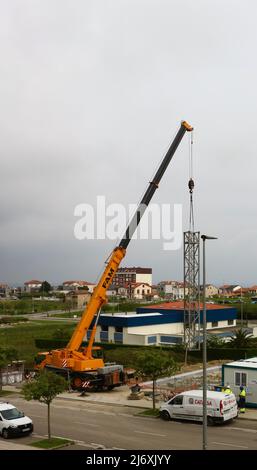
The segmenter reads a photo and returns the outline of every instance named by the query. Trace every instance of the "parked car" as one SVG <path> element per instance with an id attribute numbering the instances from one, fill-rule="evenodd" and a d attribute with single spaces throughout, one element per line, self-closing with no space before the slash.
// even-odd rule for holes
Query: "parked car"
<path id="1" fill-rule="evenodd" d="M 203 421 L 203 390 L 192 390 L 190 391 L 186 391 L 174 397 L 160 407 L 160 415 L 164 420 L 175 419 L 180 419 L 198 421 Z M 218 423 L 223 423 L 226 421 L 234 419 L 238 416 L 238 411 L 237 402 L 234 394 L 226 394 L 222 392 L 212 391 L 207 391 L 207 421 L 209 426 Z"/>
<path id="2" fill-rule="evenodd" d="M 12 436 L 14 436 L 32 433 L 33 429 L 33 425 L 32 421 L 29 417 L 25 416 L 23 412 L 19 411 L 16 407 L 7 402 L 0 402 L 0 433 L 3 438 L 7 439 Z"/>

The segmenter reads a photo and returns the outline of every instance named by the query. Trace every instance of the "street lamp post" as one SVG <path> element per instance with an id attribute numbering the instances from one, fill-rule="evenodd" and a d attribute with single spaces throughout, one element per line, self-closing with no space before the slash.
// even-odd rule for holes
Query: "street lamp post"
<path id="1" fill-rule="evenodd" d="M 217 237 L 213 237 L 205 235 L 202 235 L 201 237 L 203 241 L 203 450 L 207 450 L 207 345 L 206 336 L 207 338 L 206 329 L 206 272 L 205 249 L 205 241 L 210 240 L 217 239 Z"/>

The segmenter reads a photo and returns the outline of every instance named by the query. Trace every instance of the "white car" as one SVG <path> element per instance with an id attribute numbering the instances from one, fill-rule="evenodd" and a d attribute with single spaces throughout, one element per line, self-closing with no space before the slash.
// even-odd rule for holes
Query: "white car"
<path id="1" fill-rule="evenodd" d="M 203 390 L 190 390 L 177 395 L 164 404 L 160 408 L 160 415 L 164 420 L 175 419 L 180 419 L 198 421 L 203 421 Z M 234 419 L 238 416 L 238 409 L 236 399 L 234 394 L 226 394 L 222 392 L 212 391 L 207 391 L 207 418 L 208 426 L 217 423 L 223 423 L 226 421 Z"/>
<path id="2" fill-rule="evenodd" d="M 3 438 L 7 439 L 12 436 L 22 435 L 33 432 L 33 425 L 32 421 L 29 417 L 25 416 L 23 412 L 19 411 L 16 407 L 7 402 L 0 402 L 0 433 Z"/>

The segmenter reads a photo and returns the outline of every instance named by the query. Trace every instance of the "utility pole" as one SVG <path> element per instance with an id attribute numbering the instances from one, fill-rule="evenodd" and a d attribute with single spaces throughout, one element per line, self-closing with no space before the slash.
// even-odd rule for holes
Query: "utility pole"
<path id="1" fill-rule="evenodd" d="M 243 307 L 242 292 L 242 286 L 241 289 L 241 300 L 240 298 L 241 304 L 241 328 L 243 325 Z"/>
<path id="2" fill-rule="evenodd" d="M 203 235 L 201 237 L 203 241 L 203 450 L 207 450 L 207 344 L 206 337 L 207 339 L 206 326 L 206 271 L 205 248 L 205 241 L 208 240 L 217 239 L 217 237 L 214 237 Z"/>

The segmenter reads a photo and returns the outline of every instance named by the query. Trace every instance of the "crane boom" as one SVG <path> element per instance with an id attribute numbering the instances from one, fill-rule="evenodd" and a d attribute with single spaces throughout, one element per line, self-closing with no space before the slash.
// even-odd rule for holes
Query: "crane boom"
<path id="1" fill-rule="evenodd" d="M 46 353 L 39 353 L 36 362 L 36 368 L 43 368 L 45 367 L 58 373 L 71 374 L 72 382 L 72 387 L 79 388 L 86 386 L 82 384 L 94 383 L 98 387 L 105 387 L 110 388 L 121 385 L 122 381 L 122 366 L 116 366 L 110 373 L 110 365 L 107 368 L 109 372 L 105 372 L 106 367 L 102 359 L 94 358 L 92 353 L 97 323 L 102 306 L 107 302 L 106 293 L 108 288 L 111 284 L 120 264 L 126 253 L 126 249 L 131 239 L 165 172 L 172 158 L 184 135 L 188 131 L 194 130 L 186 121 L 182 121 L 178 131 L 159 167 L 153 179 L 150 183 L 118 246 L 114 249 L 109 258 L 103 273 L 97 285 L 94 290 L 91 298 L 83 313 L 80 321 L 75 329 L 69 342 L 65 348 L 53 350 Z M 81 348 L 82 343 L 85 336 L 92 324 L 95 318 L 94 325 L 92 329 L 87 347 Z"/>
<path id="2" fill-rule="evenodd" d="M 133 217 L 130 222 L 122 239 L 118 247 L 115 248 L 111 256 L 103 274 L 94 290 L 94 292 L 84 312 L 80 322 L 75 330 L 67 347 L 67 349 L 76 350 L 80 347 L 84 337 L 93 320 L 94 316 L 106 301 L 106 292 L 112 281 L 126 252 L 126 249 L 135 231 L 161 180 L 174 154 L 186 131 L 192 131 L 192 127 L 186 122 L 182 121 L 181 125 L 163 160 L 162 161 L 153 179 L 150 183 Z"/>

